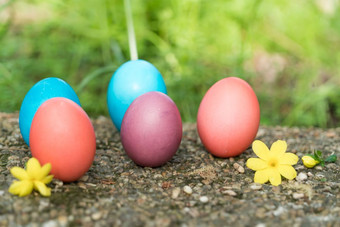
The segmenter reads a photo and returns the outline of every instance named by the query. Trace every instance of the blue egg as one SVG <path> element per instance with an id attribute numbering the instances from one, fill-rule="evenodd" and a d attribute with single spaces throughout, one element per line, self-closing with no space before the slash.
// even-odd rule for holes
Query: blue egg
<path id="1" fill-rule="evenodd" d="M 27 145 L 29 145 L 29 137 L 31 125 L 35 114 L 39 107 L 43 103 L 49 99 L 56 97 L 62 97 L 67 98 L 75 102 L 80 106 L 80 102 L 75 92 L 70 85 L 68 85 L 64 80 L 57 78 L 51 77 L 42 80 L 37 83 L 29 90 L 24 99 L 21 106 L 19 116 L 19 125 L 22 136 Z"/>
<path id="2" fill-rule="evenodd" d="M 116 128 L 120 131 L 122 121 L 125 113 L 128 108 L 135 98 L 145 93 L 152 91 L 158 91 L 167 94 L 166 86 L 162 77 L 160 73 L 155 66 L 148 62 L 144 60 L 133 60 L 125 63 L 119 67 L 113 75 L 109 84 L 107 94 L 107 101 L 109 113 L 112 120 Z"/>

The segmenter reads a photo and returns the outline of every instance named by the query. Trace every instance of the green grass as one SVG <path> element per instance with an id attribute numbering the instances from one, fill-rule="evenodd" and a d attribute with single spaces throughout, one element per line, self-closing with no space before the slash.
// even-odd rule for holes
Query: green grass
<path id="1" fill-rule="evenodd" d="M 259 98 L 261 110 L 261 124 L 274 125 L 333 127 L 340 126 L 340 5 L 333 5 L 334 12 L 326 12 L 314 1 L 257 0 L 253 1 L 239 0 L 193 0 L 187 1 L 177 0 L 145 1 L 131 0 L 136 33 L 139 57 L 153 63 L 162 74 L 167 85 L 169 96 L 177 103 L 184 121 L 195 121 L 199 104 L 206 91 L 217 81 L 228 76 L 241 77 L 250 83 Z M 76 0 L 61 1 L 55 0 L 6 0 L 7 4 L 0 6 L 0 111 L 18 111 L 25 94 L 33 84 L 45 77 L 56 76 L 65 80 L 75 89 L 85 110 L 93 117 L 103 114 L 108 116 L 106 104 L 106 91 L 109 80 L 117 67 L 129 59 L 129 54 L 123 2 L 119 0 L 84 1 Z"/>

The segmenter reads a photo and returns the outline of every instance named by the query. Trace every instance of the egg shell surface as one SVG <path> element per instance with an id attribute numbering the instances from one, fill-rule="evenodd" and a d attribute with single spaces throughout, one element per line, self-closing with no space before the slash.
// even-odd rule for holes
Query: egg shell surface
<path id="1" fill-rule="evenodd" d="M 51 78 L 46 78 L 36 83 L 27 93 L 23 101 L 20 109 L 19 118 L 19 125 L 22 136 L 27 145 L 30 145 L 29 142 L 31 124 L 35 114 L 42 103 L 51 98 L 58 97 L 64 97 L 69 99 L 75 102 L 80 106 L 80 102 L 75 92 L 70 85 L 63 80 L 55 77 L 49 77 Z"/>
<path id="2" fill-rule="evenodd" d="M 175 103 L 165 94 L 158 92 L 149 92 L 140 96 L 134 100 L 128 109 L 123 119 L 121 131 L 121 140 L 124 148 L 128 156 L 138 165 L 148 167 L 156 167 L 164 164 L 171 159 L 176 152 L 180 144 L 182 136 L 182 123 L 180 114 Z"/>
<path id="3" fill-rule="evenodd" d="M 257 97 L 250 85 L 245 81 L 239 78 L 233 77 L 228 77 L 217 82 L 207 91 L 200 104 L 197 117 L 197 129 L 202 142 L 206 149 L 215 156 L 223 158 L 237 156 L 247 149 L 253 141 L 257 133 L 260 121 L 260 109 Z"/>
<path id="4" fill-rule="evenodd" d="M 59 97 L 50 99 L 42 104 L 35 115 L 31 126 L 30 139 L 31 150 L 33 157 L 37 158 L 41 164 L 51 163 L 52 167 L 51 173 L 56 178 L 66 182 L 70 182 L 78 180 L 90 167 L 94 159 L 96 148 L 96 141 L 94 129 L 89 118 L 83 109 L 76 103 L 68 99 Z"/>
<path id="5" fill-rule="evenodd" d="M 113 75 L 110 81 L 107 92 L 107 103 L 110 116 L 116 128 L 120 131 L 122 120 L 127 109 L 134 99 L 143 94 L 147 92 L 154 91 L 158 91 L 167 94 L 166 86 L 162 77 L 160 73 L 155 66 L 148 62 L 144 60 L 133 60 L 125 63 L 119 67 Z"/>

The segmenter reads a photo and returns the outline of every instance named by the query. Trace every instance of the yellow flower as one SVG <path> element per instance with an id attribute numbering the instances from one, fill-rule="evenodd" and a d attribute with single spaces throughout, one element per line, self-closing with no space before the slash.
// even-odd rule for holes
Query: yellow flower
<path id="1" fill-rule="evenodd" d="M 285 153 L 287 148 L 287 144 L 285 141 L 279 140 L 273 143 L 270 149 L 261 141 L 255 140 L 252 145 L 252 149 L 259 158 L 249 158 L 246 163 L 247 167 L 255 171 L 254 182 L 263 184 L 269 181 L 272 185 L 276 186 L 281 184 L 281 175 L 286 178 L 290 180 L 295 178 L 297 174 L 295 170 L 291 165 L 295 165 L 298 161 L 298 156 L 292 153 Z"/>
<path id="2" fill-rule="evenodd" d="M 38 191 L 39 191 L 41 195 L 46 196 L 51 196 L 51 188 L 46 187 L 45 183 L 46 184 L 50 183 L 53 179 L 53 175 L 48 175 L 51 169 L 51 164 L 49 163 L 41 167 L 39 161 L 35 158 L 31 158 L 27 163 L 27 170 L 19 167 L 14 167 L 10 169 L 10 171 L 14 177 L 21 181 L 14 181 L 10 187 L 9 192 L 20 197 L 29 195 L 32 192 L 33 188 Z"/>
<path id="3" fill-rule="evenodd" d="M 303 156 L 302 159 L 302 161 L 305 167 L 306 166 L 308 168 L 312 168 L 319 163 L 321 163 L 310 156 Z"/>

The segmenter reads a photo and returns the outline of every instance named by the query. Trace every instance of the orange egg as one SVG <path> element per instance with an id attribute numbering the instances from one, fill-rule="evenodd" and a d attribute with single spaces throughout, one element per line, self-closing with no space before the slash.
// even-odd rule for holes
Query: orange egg
<path id="1" fill-rule="evenodd" d="M 253 90 L 247 82 L 239 78 L 233 77 L 229 77 L 221 80 L 214 84 L 207 92 L 203 98 L 199 107 L 197 118 L 197 129 L 202 142 L 206 149 L 215 156 L 223 158 L 237 156 L 247 149 L 253 141 L 257 133 L 260 120 L 260 112 L 259 103 Z"/>
<path id="2" fill-rule="evenodd" d="M 94 159 L 96 147 L 96 141 L 94 129 L 89 118 L 83 109 L 74 102 L 68 99 L 59 97 L 50 99 L 44 102 L 37 111 L 33 119 L 30 132 L 30 144 L 32 155 L 43 165 L 50 162 L 52 166 L 51 174 L 56 178 L 65 182 L 69 182 L 77 180 L 89 169 Z"/>

